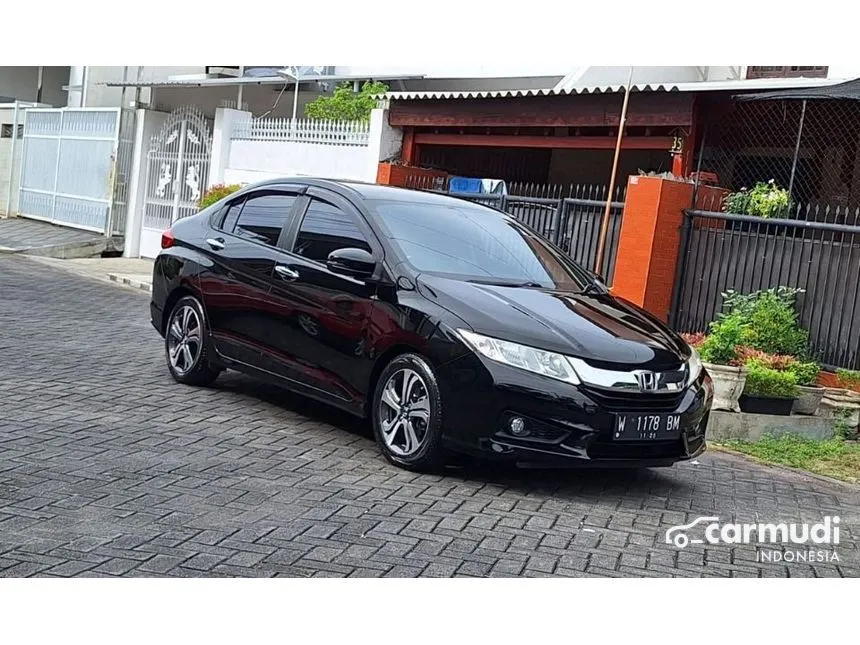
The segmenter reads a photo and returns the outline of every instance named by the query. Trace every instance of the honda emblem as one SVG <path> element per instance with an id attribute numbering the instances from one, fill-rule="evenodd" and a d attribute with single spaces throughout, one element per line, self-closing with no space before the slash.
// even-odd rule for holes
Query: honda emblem
<path id="1" fill-rule="evenodd" d="M 658 388 L 658 376 L 655 372 L 645 371 L 636 372 L 636 378 L 641 391 L 656 391 Z"/>

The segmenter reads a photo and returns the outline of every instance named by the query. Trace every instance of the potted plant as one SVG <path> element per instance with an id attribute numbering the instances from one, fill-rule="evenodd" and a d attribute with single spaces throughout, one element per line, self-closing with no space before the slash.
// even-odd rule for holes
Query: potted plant
<path id="1" fill-rule="evenodd" d="M 795 399 L 799 392 L 795 375 L 789 371 L 782 371 L 768 367 L 762 361 L 755 359 L 749 359 L 746 364 L 747 372 L 743 393 L 740 398 L 740 407 L 743 412 L 787 416 L 791 414 Z"/>
<path id="2" fill-rule="evenodd" d="M 711 323 L 711 332 L 700 344 L 698 350 L 704 366 L 713 381 L 714 393 L 712 409 L 740 412 L 739 399 L 744 389 L 747 369 L 744 365 L 733 365 L 737 358 L 736 350 L 742 338 L 744 325 L 738 317 L 729 315 Z"/>
<path id="3" fill-rule="evenodd" d="M 774 179 L 767 182 L 757 182 L 753 189 L 748 191 L 745 187 L 739 191 L 728 195 L 724 203 L 724 211 L 729 213 L 755 216 L 765 218 L 784 215 L 788 211 L 790 204 L 789 192 L 777 185 Z"/>
<path id="4" fill-rule="evenodd" d="M 796 361 L 788 366 L 787 370 L 794 374 L 798 385 L 799 393 L 795 400 L 792 412 L 796 414 L 807 415 L 814 415 L 817 411 L 825 392 L 824 388 L 816 384 L 820 368 L 818 364 L 812 361 L 804 362 Z"/>

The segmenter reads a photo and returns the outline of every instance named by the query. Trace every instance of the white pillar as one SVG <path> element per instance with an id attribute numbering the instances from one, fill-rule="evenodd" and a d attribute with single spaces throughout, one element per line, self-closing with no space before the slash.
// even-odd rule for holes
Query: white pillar
<path id="1" fill-rule="evenodd" d="M 165 113 L 139 109 L 136 112 L 133 155 L 129 181 L 126 227 L 124 238 L 124 257 L 140 257 L 140 244 L 144 215 L 144 202 L 147 178 L 147 154 L 150 148 L 152 137 L 157 134 L 169 115 Z"/>
<path id="2" fill-rule="evenodd" d="M 69 89 L 67 96 L 67 107 L 82 107 L 83 85 L 85 81 L 84 66 L 71 66 L 68 83 Z"/>
<path id="3" fill-rule="evenodd" d="M 372 183 L 376 182 L 379 163 L 396 155 L 402 146 L 402 131 L 389 125 L 388 120 L 388 110 L 379 108 L 372 110 L 370 120 L 367 166 L 364 172 L 364 180 Z"/>
<path id="4" fill-rule="evenodd" d="M 225 170 L 229 167 L 231 139 L 236 122 L 252 119 L 252 113 L 244 111 L 226 108 L 217 108 L 215 116 L 207 188 L 224 182 Z"/>

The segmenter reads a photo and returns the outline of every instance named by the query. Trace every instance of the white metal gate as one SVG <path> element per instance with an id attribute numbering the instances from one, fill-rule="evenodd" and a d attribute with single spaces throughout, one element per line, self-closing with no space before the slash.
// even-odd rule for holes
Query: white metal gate
<path id="1" fill-rule="evenodd" d="M 113 233 L 112 210 L 120 117 L 120 108 L 35 108 L 27 110 L 24 123 L 21 178 L 19 188 L 18 211 L 21 216 L 45 220 L 58 224 L 109 234 Z"/>
<path id="2" fill-rule="evenodd" d="M 144 199 L 144 229 L 163 231 L 178 219 L 192 215 L 198 211 L 197 203 L 205 189 L 208 177 L 211 149 L 211 130 L 202 112 L 192 107 L 183 107 L 172 112 L 158 134 L 153 137 L 147 159 L 146 189 Z"/>

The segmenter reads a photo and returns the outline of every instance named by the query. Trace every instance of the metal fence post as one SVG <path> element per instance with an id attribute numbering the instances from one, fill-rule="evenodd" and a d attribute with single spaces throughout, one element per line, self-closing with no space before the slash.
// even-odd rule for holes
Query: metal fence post
<path id="1" fill-rule="evenodd" d="M 65 117 L 66 111 L 63 109 L 59 109 L 59 124 L 56 139 L 56 155 L 54 171 L 52 203 L 51 217 L 50 221 L 56 224 L 57 199 L 58 181 L 60 170 L 61 146 L 65 124 Z"/>
<path id="2" fill-rule="evenodd" d="M 558 204 L 551 223 L 548 237 L 556 246 L 560 246 L 560 233 L 561 227 L 560 225 L 565 204 L 563 196 L 558 199 Z"/>
<path id="3" fill-rule="evenodd" d="M 6 203 L 5 216 L 10 218 L 11 212 L 12 195 L 14 184 L 15 161 L 18 133 L 18 121 L 20 112 L 19 109 L 19 102 L 17 99 L 14 104 L 13 129 L 11 146 L 9 170 L 9 184 Z M 19 189 L 21 176 L 19 172 Z M 22 148 L 23 146 L 23 135 L 22 137 Z"/>
<path id="4" fill-rule="evenodd" d="M 114 202 L 116 190 L 117 174 L 120 150 L 119 143 L 121 129 L 122 111 L 121 106 L 116 113 L 116 122 L 114 130 L 114 146 L 111 158 L 111 167 L 109 173 L 107 194 L 108 202 L 106 213 L 104 234 L 106 238 L 110 238 L 112 234 L 114 211 Z"/>
<path id="5" fill-rule="evenodd" d="M 672 302 L 669 314 L 669 326 L 676 330 L 678 322 L 680 314 L 679 309 L 683 280 L 686 269 L 687 253 L 693 221 L 693 215 L 688 211 L 684 211 L 684 223 L 682 228 L 673 286 Z"/>
<path id="6" fill-rule="evenodd" d="M 801 142 L 807 104 L 807 102 L 804 98 L 802 105 L 798 128 L 797 135 L 792 163 L 788 188 L 789 208 L 791 206 L 797 163 Z"/>

